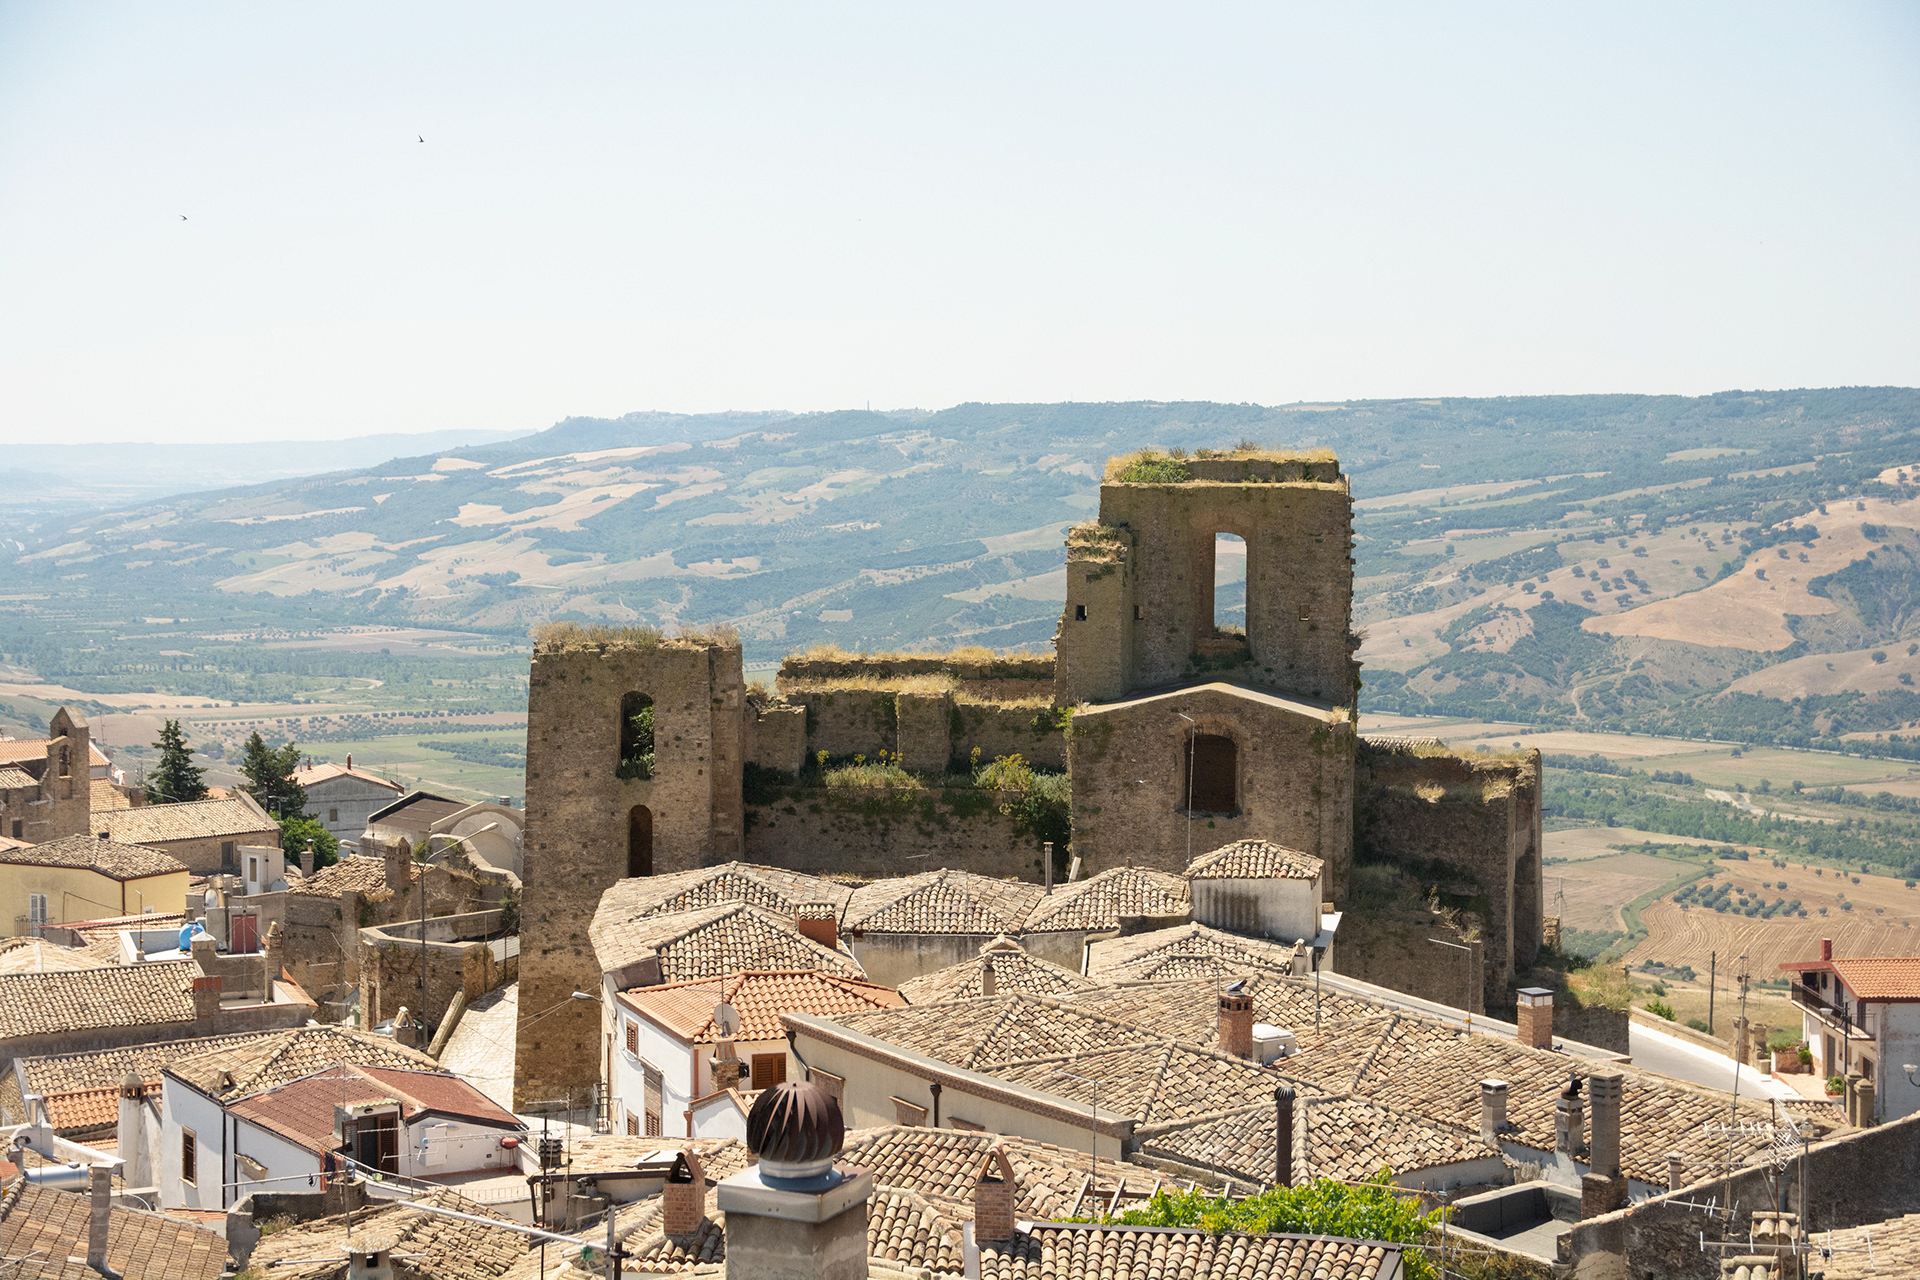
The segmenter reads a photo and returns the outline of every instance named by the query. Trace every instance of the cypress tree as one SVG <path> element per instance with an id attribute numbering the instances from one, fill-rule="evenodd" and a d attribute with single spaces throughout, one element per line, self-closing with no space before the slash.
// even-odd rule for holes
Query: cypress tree
<path id="1" fill-rule="evenodd" d="M 203 781 L 204 769 L 193 764 L 190 758 L 195 750 L 188 746 L 179 719 L 168 719 L 163 722 L 163 727 L 159 740 L 153 744 L 161 753 L 160 761 L 144 785 L 148 804 L 165 804 L 200 800 L 206 797 L 207 789 Z"/>

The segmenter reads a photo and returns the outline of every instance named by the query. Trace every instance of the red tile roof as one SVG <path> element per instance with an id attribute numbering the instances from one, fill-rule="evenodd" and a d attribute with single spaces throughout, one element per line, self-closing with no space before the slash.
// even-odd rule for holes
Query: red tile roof
<path id="1" fill-rule="evenodd" d="M 751 1041 L 782 1039 L 785 1033 L 779 1017 L 783 1012 L 834 1016 L 894 1008 L 906 1003 L 894 988 L 816 970 L 742 971 L 719 978 L 628 989 L 620 993 L 621 1002 L 690 1043 L 715 1043 L 721 1036 L 713 1021 L 713 1009 L 723 1001 L 733 1006 L 743 1020 L 734 1038 Z"/>
<path id="2" fill-rule="evenodd" d="M 1920 1000 L 1920 956 L 1902 957 L 1868 957 L 1836 959 L 1829 963 L 1857 998 L 1885 1000 Z"/>
<path id="3" fill-rule="evenodd" d="M 229 1112 L 277 1133 L 311 1151 L 323 1152 L 333 1148 L 334 1109 L 339 1105 L 395 1099 L 401 1103 L 402 1121 L 409 1123 L 426 1112 L 499 1128 L 517 1130 L 523 1127 L 516 1118 L 457 1077 L 432 1072 L 338 1065 L 229 1105 Z"/>
<path id="4" fill-rule="evenodd" d="M 24 1273 L 42 1280 L 98 1280 L 98 1273 L 86 1265 L 91 1209 L 91 1196 L 40 1187 L 21 1179 L 0 1198 L 0 1237 L 5 1239 L 5 1254 L 12 1258 L 34 1258 Z M 156 1214 L 115 1207 L 110 1209 L 106 1263 L 127 1280 L 215 1280 L 227 1270 L 227 1244 L 217 1233 Z"/>

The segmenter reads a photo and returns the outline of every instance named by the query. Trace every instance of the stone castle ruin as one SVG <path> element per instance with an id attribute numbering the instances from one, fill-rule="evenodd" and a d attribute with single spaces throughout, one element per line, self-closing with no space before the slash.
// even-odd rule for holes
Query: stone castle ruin
<path id="1" fill-rule="evenodd" d="M 1239 840 L 1265 840 L 1320 858 L 1334 908 L 1346 907 L 1355 862 L 1415 868 L 1471 912 L 1484 979 L 1473 1004 L 1507 1004 L 1510 980 L 1536 960 L 1542 923 L 1539 753 L 1462 757 L 1431 742 L 1365 741 L 1356 731 L 1360 643 L 1352 628 L 1352 504 L 1348 482 L 1332 454 L 1232 450 L 1176 459 L 1146 452 L 1110 461 L 1096 517 L 1067 535 L 1067 594 L 1053 657 L 970 652 L 900 655 L 819 652 L 787 658 L 772 690 L 745 686 L 739 642 L 729 635 L 554 626 L 537 637 L 530 685 L 517 1103 L 564 1099 L 597 1078 L 598 1012 L 569 993 L 595 990 L 601 975 L 586 933 L 603 893 L 617 882 L 738 860 L 818 874 L 881 878 L 948 868 L 1043 881 L 1042 840 L 1055 839 L 1056 872 L 1077 857 L 1086 876 L 1126 864 L 1182 873 L 1193 856 Z M 1443 985 L 1421 985 L 1441 963 L 1410 948 L 1369 965 L 1364 914 L 1340 931 L 1341 969 L 1458 1004 L 1460 969 Z M 1067 773 L 1053 828 L 1016 792 L 982 791 L 969 776 L 977 765 L 1016 755 L 1037 770 Z M 1218 535 L 1243 539 L 1247 559 L 1245 628 L 1218 626 L 1214 611 Z M 903 786 L 827 786 L 827 771 L 850 763 L 898 765 Z"/>

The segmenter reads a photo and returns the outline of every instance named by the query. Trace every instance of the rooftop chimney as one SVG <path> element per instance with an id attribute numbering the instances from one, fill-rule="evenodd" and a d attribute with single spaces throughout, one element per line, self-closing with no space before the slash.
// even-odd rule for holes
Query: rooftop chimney
<path id="1" fill-rule="evenodd" d="M 704 1219 L 707 1182 L 701 1160 L 695 1151 L 685 1148 L 677 1157 L 662 1192 L 662 1231 L 669 1236 L 685 1236 L 695 1233 Z"/>
<path id="2" fill-rule="evenodd" d="M 349 1252 L 347 1280 L 394 1280 L 395 1273 L 391 1258 L 392 1241 L 378 1238 L 371 1239 L 361 1238 Z"/>
<path id="3" fill-rule="evenodd" d="M 393 1023 L 393 1036 L 396 1043 L 409 1048 L 414 1047 L 417 1041 L 417 1031 L 411 1010 L 403 1004 L 396 1013 Z"/>
<path id="4" fill-rule="evenodd" d="M 1016 1178 L 1003 1146 L 996 1144 L 988 1152 L 976 1177 L 975 1198 L 974 1238 L 976 1242 L 999 1242 L 1011 1239 L 1015 1228 L 1015 1209 L 1018 1187 Z"/>
<path id="5" fill-rule="evenodd" d="M 348 753 L 346 756 L 346 763 L 345 767 L 350 770 L 353 766 L 352 761 L 352 754 Z"/>
<path id="6" fill-rule="evenodd" d="M 1820 959 L 1823 961 L 1831 961 L 1832 957 L 1832 941 L 1829 937 L 1821 939 L 1821 946 Z"/>
<path id="7" fill-rule="evenodd" d="M 203 975 L 193 978 L 191 996 L 195 1020 L 204 1020 L 215 1018 L 220 1014 L 220 991 L 222 981 L 220 977 Z"/>
<path id="8" fill-rule="evenodd" d="M 1530 987 L 1520 989 L 1517 996 L 1518 1039 L 1521 1044 L 1536 1049 L 1553 1049 L 1553 992 L 1548 988 Z"/>
<path id="9" fill-rule="evenodd" d="M 1253 1057 L 1252 1035 L 1254 1020 L 1254 1003 L 1252 997 L 1244 991 L 1245 983 L 1244 978 L 1222 990 L 1218 1000 L 1218 1046 L 1221 1052 L 1248 1059 Z"/>
<path id="10" fill-rule="evenodd" d="M 867 1273 L 867 1204 L 874 1183 L 870 1171 L 834 1166 L 834 1158 L 844 1146 L 845 1128 L 838 1100 L 816 1083 L 785 1082 L 761 1092 L 747 1118 L 747 1146 L 758 1162 L 723 1180 L 717 1187 L 717 1206 L 725 1216 L 727 1272 L 762 1280 L 865 1280 Z"/>
<path id="11" fill-rule="evenodd" d="M 838 949 L 837 910 L 832 903 L 817 902 L 801 904 L 796 908 L 796 926 L 802 935 L 830 949 Z"/>
<path id="12" fill-rule="evenodd" d="M 1569 1083 L 1559 1094 L 1556 1104 L 1556 1154 L 1566 1157 L 1569 1161 L 1576 1158 L 1585 1148 L 1585 1127 L 1584 1104 L 1580 1096 L 1581 1083 L 1576 1075 L 1570 1075 Z"/>
<path id="13" fill-rule="evenodd" d="M 984 953 L 980 958 L 980 987 L 982 996 L 990 998 L 997 994 L 997 984 L 992 955 Z"/>
<path id="14" fill-rule="evenodd" d="M 1292 1087 L 1283 1085 L 1276 1088 L 1273 1094 L 1276 1108 L 1275 1127 L 1276 1150 L 1275 1165 L 1275 1185 L 1292 1187 L 1293 1183 L 1293 1143 L 1295 1128 L 1295 1092 Z"/>
<path id="15" fill-rule="evenodd" d="M 145 1087 L 138 1074 L 130 1070 L 124 1076 L 120 1086 L 116 1130 L 116 1152 L 123 1161 L 123 1177 L 129 1186 L 138 1187 L 146 1186 L 154 1181 L 147 1148 L 144 1109 Z"/>
<path id="16" fill-rule="evenodd" d="M 1483 1141 L 1496 1145 L 1504 1131 L 1508 1130 L 1507 1109 L 1509 1086 L 1507 1082 L 1494 1078 L 1480 1081 L 1480 1134 Z"/>
<path id="17" fill-rule="evenodd" d="M 1290 976 L 1301 978 L 1310 976 L 1311 966 L 1309 954 L 1304 939 L 1296 940 L 1290 959 Z"/>
<path id="18" fill-rule="evenodd" d="M 111 1168 L 104 1165 L 96 1165 L 91 1168 L 91 1201 L 90 1205 L 87 1262 L 88 1267 L 103 1276 L 117 1277 L 121 1274 L 109 1268 L 106 1259 L 111 1227 Z"/>
<path id="19" fill-rule="evenodd" d="M 1628 1184 L 1620 1171 L 1621 1114 L 1624 1078 L 1617 1071 L 1595 1072 L 1589 1079 L 1592 1113 L 1592 1130 L 1589 1159 L 1590 1172 L 1582 1178 L 1582 1218 L 1590 1217 L 1620 1209 L 1627 1203 Z"/>
<path id="20" fill-rule="evenodd" d="M 97 839 L 102 842 L 107 842 L 110 838 L 110 831 L 102 830 L 97 833 Z"/>

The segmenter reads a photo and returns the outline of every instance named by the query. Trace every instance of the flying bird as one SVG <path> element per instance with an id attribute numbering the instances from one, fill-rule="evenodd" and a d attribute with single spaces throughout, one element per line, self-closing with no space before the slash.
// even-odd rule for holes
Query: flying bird
<path id="1" fill-rule="evenodd" d="M 187 215 L 180 215 L 180 220 L 184 221 L 188 219 Z"/>
<path id="2" fill-rule="evenodd" d="M 424 137 L 421 135 L 417 135 L 417 139 L 419 143 L 424 143 Z"/>

